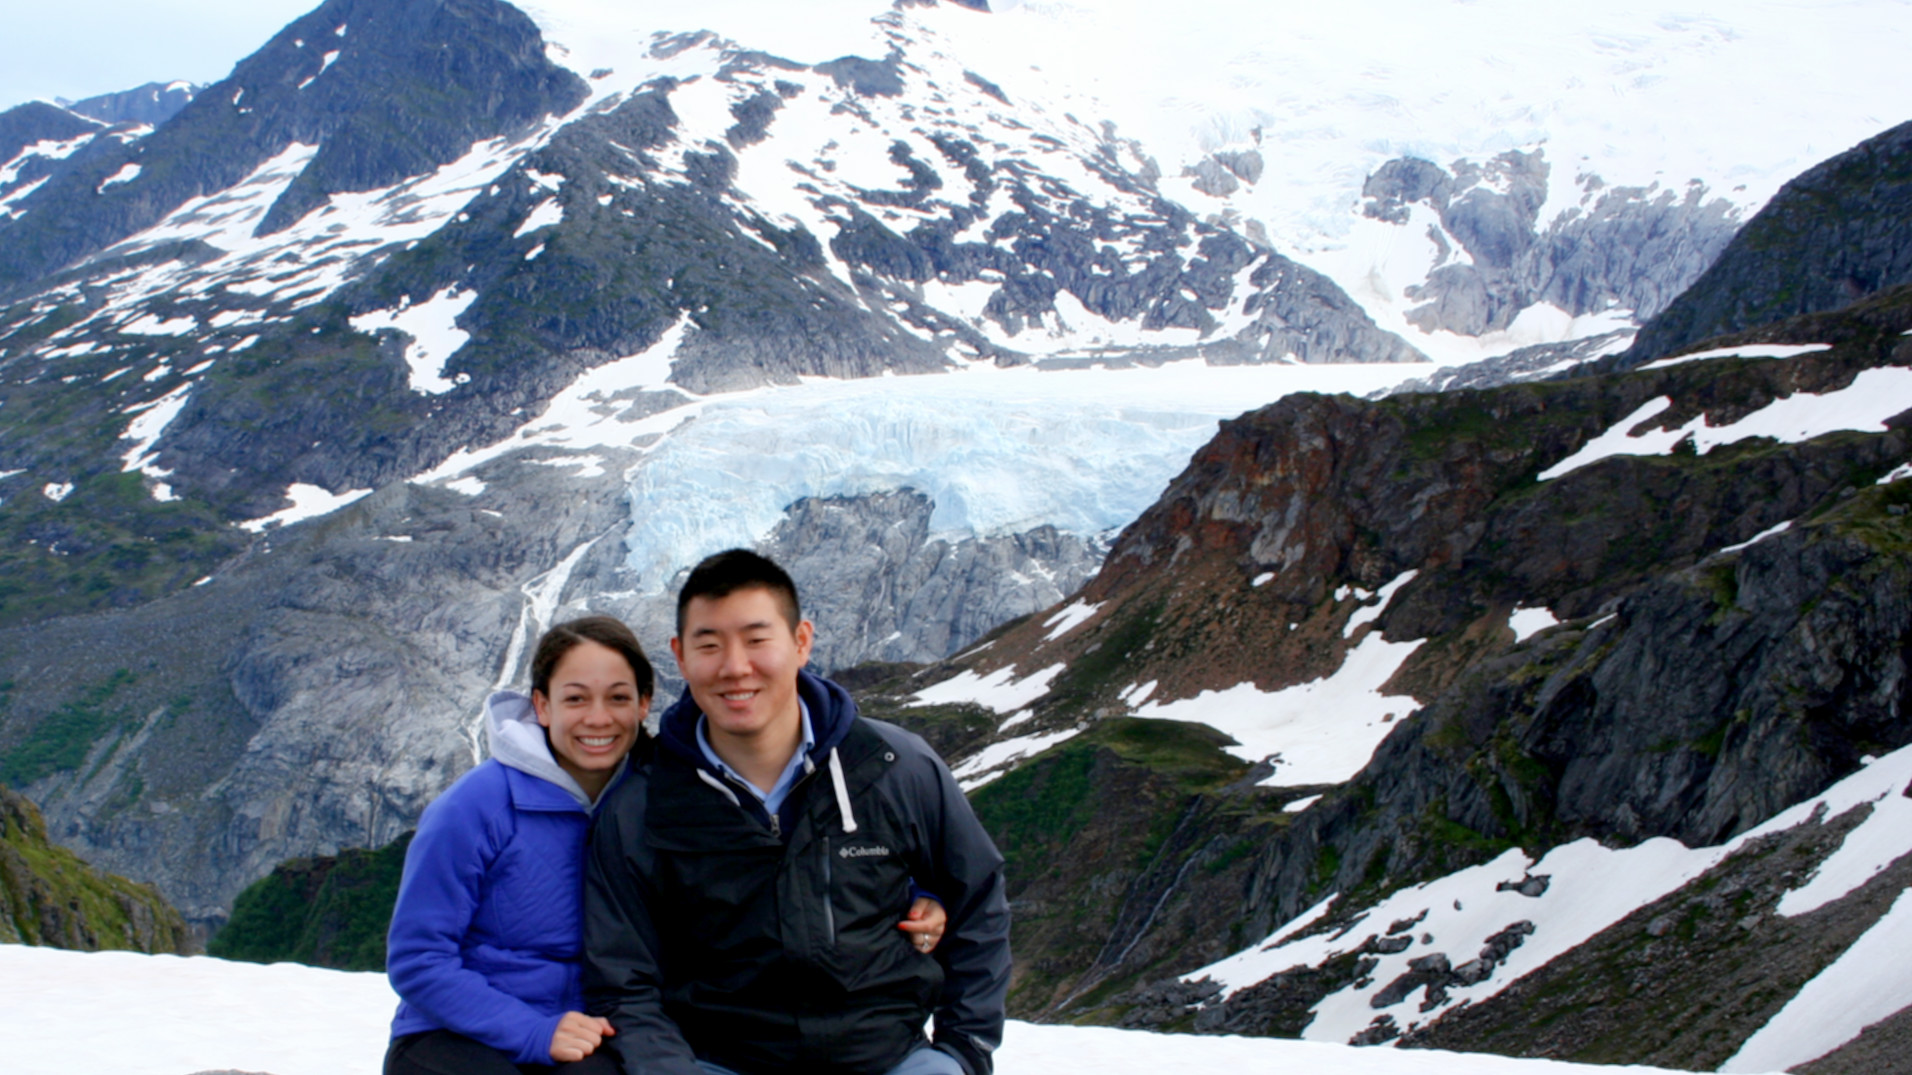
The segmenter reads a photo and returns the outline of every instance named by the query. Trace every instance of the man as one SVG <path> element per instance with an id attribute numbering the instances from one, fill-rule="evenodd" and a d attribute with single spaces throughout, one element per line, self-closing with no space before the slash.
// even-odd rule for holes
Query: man
<path id="1" fill-rule="evenodd" d="M 679 594 L 672 650 L 688 688 L 664 717 L 655 757 L 634 767 L 601 808 L 585 882 L 585 986 L 588 1006 L 616 1028 L 608 1042 L 629 1075 L 762 1075 L 816 1072 L 849 1075 L 990 1075 L 992 1051 L 1000 1042 L 1009 967 L 1008 917 L 1000 857 L 943 763 L 917 735 L 862 717 L 842 687 L 805 672 L 815 629 L 801 617 L 795 585 L 777 564 L 746 550 L 730 550 L 697 564 Z M 924 954 L 896 924 L 910 905 L 912 880 L 936 895 L 948 912 L 948 932 L 933 955 Z M 933 1045 L 921 1032 L 933 1013 Z"/>

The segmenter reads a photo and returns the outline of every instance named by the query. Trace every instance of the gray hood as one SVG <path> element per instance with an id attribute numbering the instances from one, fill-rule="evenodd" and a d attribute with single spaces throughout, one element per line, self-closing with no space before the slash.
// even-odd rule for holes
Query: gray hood
<path id="1" fill-rule="evenodd" d="M 531 701 L 527 696 L 514 691 L 498 691 L 489 698 L 485 712 L 489 749 L 492 756 L 502 764 L 555 785 L 568 793 L 588 811 L 594 806 L 592 799 L 555 760 L 550 750 L 544 728 L 539 724 Z"/>

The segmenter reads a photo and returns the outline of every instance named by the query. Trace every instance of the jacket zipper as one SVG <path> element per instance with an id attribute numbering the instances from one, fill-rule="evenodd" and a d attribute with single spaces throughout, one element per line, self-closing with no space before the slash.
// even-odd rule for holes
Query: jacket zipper
<path id="1" fill-rule="evenodd" d="M 827 942 L 832 948 L 836 945 L 832 893 L 832 877 L 831 846 L 829 838 L 826 836 L 822 838 L 823 856 L 823 906 L 824 910 Z"/>

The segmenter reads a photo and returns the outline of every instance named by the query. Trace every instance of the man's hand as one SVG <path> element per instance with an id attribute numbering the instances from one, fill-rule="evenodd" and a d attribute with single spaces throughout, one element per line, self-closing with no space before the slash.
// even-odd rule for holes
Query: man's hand
<path id="1" fill-rule="evenodd" d="M 938 901 L 920 896 L 913 903 L 905 920 L 898 924 L 898 928 L 908 934 L 913 945 L 919 952 L 926 954 L 932 952 L 944 933 L 948 920 L 946 911 Z"/>
<path id="2" fill-rule="evenodd" d="M 561 1063 L 581 1060 L 593 1053 L 606 1037 L 615 1035 L 615 1028 L 605 1019 L 576 1012 L 565 1012 L 554 1033 L 549 1051 L 554 1062 Z"/>

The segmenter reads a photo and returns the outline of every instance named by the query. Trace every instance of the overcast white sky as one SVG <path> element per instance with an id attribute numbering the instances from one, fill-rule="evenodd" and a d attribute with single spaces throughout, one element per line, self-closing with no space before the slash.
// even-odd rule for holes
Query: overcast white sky
<path id="1" fill-rule="evenodd" d="M 317 0 L 0 0 L 0 111 L 35 98 L 81 98 L 138 86 L 147 82 L 180 79 L 202 83 L 216 81 L 293 18 L 320 5 Z"/>

